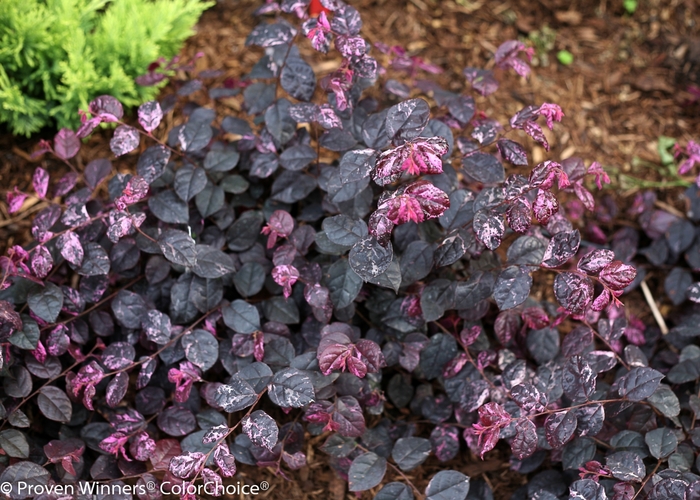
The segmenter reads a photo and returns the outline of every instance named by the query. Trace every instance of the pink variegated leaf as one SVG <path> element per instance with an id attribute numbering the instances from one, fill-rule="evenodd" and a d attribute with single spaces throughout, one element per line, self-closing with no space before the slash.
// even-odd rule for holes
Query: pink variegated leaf
<path id="1" fill-rule="evenodd" d="M 290 214 L 283 210 L 276 210 L 270 217 L 267 225 L 261 229 L 261 233 L 269 236 L 268 237 L 267 248 L 269 249 L 275 246 L 277 238 L 290 236 L 294 229 L 294 220 Z"/>
<path id="2" fill-rule="evenodd" d="M 473 221 L 473 228 L 477 238 L 490 250 L 494 250 L 500 246 L 502 238 L 505 232 L 505 224 L 503 218 L 500 214 L 485 209 L 481 209 L 475 215 Z"/>
<path id="3" fill-rule="evenodd" d="M 317 355 L 317 357 L 319 364 L 319 368 L 324 375 L 329 375 L 332 371 L 337 370 L 344 371 L 346 368 L 347 360 L 352 356 L 353 347 L 350 345 L 337 343 L 326 346 L 323 350 L 320 345 Z"/>
<path id="4" fill-rule="evenodd" d="M 44 452 L 51 463 L 60 464 L 67 472 L 73 475 L 77 475 L 72 462 L 79 462 L 85 450 L 85 444 L 81 439 L 75 438 L 69 438 L 67 439 L 50 441 L 44 448 Z"/>
<path id="5" fill-rule="evenodd" d="M 292 265 L 279 265 L 272 269 L 272 278 L 277 284 L 283 287 L 283 293 L 285 298 L 289 298 L 292 292 L 292 287 L 299 278 L 300 275 L 298 270 Z"/>
<path id="6" fill-rule="evenodd" d="M 37 341 L 37 346 L 35 350 L 30 351 L 32 355 L 39 363 L 44 364 L 47 358 L 47 352 L 41 340 Z"/>
<path id="7" fill-rule="evenodd" d="M 551 130 L 553 129 L 553 121 L 560 122 L 565 115 L 562 111 L 561 107 L 555 104 L 547 103 L 543 103 L 538 110 L 538 114 L 545 117 L 548 128 Z"/>
<path id="8" fill-rule="evenodd" d="M 368 49 L 367 43 L 362 37 L 356 36 L 338 36 L 335 41 L 335 46 L 344 58 L 359 57 L 364 56 Z"/>
<path id="9" fill-rule="evenodd" d="M 69 231 L 60 235 L 57 241 L 57 246 L 60 250 L 61 256 L 73 265 L 79 267 L 82 263 L 84 256 L 84 250 L 78 236 L 73 231 Z"/>
<path id="10" fill-rule="evenodd" d="M 533 207 L 533 211 L 536 219 L 542 224 L 546 224 L 552 216 L 558 212 L 559 208 L 559 203 L 555 196 L 550 191 L 543 189 L 538 189 L 537 195 Z"/>
<path id="11" fill-rule="evenodd" d="M 253 349 L 254 359 L 259 362 L 263 361 L 265 354 L 264 337 L 264 333 L 260 331 L 257 331 L 252 334 L 254 346 Z"/>
<path id="12" fill-rule="evenodd" d="M 71 130 L 67 128 L 63 128 L 58 132 L 54 138 L 54 151 L 58 157 L 64 160 L 67 160 L 75 156 L 78 152 L 81 146 L 80 140 L 76 134 Z"/>
<path id="13" fill-rule="evenodd" d="M 395 224 L 389 219 L 385 211 L 379 210 L 371 214 L 368 224 L 368 230 L 370 234 L 374 236 L 381 245 L 386 246 L 390 241 L 391 235 Z"/>
<path id="14" fill-rule="evenodd" d="M 35 149 L 30 156 L 31 159 L 36 159 L 38 158 L 47 152 L 52 151 L 53 149 L 50 143 L 42 138 L 39 142 Z"/>
<path id="15" fill-rule="evenodd" d="M 8 191 L 7 193 L 8 213 L 12 214 L 20 210 L 22 206 L 28 195 L 24 193 L 19 191 L 17 187 L 15 186 L 12 191 Z"/>
<path id="16" fill-rule="evenodd" d="M 559 163 L 548 160 L 537 165 L 531 172 L 528 181 L 533 187 L 537 187 L 541 189 L 549 189 L 553 187 L 554 183 L 558 176 L 559 172 L 563 172 L 562 167 Z"/>
<path id="17" fill-rule="evenodd" d="M 149 101 L 139 106 L 138 111 L 138 120 L 142 127 L 149 133 L 156 129 L 159 125 L 163 117 L 163 112 L 160 105 L 157 101 Z"/>
<path id="18" fill-rule="evenodd" d="M 380 209 L 384 210 L 388 220 L 397 225 L 405 224 L 410 221 L 418 223 L 424 221 L 424 213 L 418 200 L 410 195 L 402 194 L 389 199 L 380 206 Z"/>
<path id="19" fill-rule="evenodd" d="M 109 407 L 114 408 L 119 404 L 126 394 L 128 387 L 128 374 L 125 372 L 118 372 L 107 386 L 105 390 L 106 402 Z"/>
<path id="20" fill-rule="evenodd" d="M 601 165 L 601 164 L 597 162 L 593 162 L 589 167 L 587 173 L 595 176 L 595 181 L 597 186 L 599 190 L 602 189 L 602 183 L 608 184 L 612 183 L 611 182 L 610 178 Z"/>
<path id="21" fill-rule="evenodd" d="M 356 349 L 359 354 L 361 354 L 361 359 L 366 366 L 369 373 L 377 373 L 382 367 L 386 366 L 386 361 L 379 345 L 374 341 L 367 339 L 360 339 L 356 344 Z"/>
<path id="22" fill-rule="evenodd" d="M 478 338 L 482 331 L 480 326 L 476 325 L 471 327 L 466 327 L 460 331 L 460 339 L 461 343 L 465 346 L 469 346 L 473 344 Z"/>
<path id="23" fill-rule="evenodd" d="M 356 357 L 350 356 L 347 360 L 347 367 L 348 371 L 354 375 L 359 378 L 364 378 L 368 372 L 366 364 L 363 361 Z"/>
<path id="24" fill-rule="evenodd" d="M 550 147 L 548 142 L 540 126 L 536 122 L 528 121 L 523 124 L 523 130 L 534 140 L 542 145 L 546 151 L 549 151 Z"/>
<path id="25" fill-rule="evenodd" d="M 228 435 L 229 431 L 229 427 L 225 424 L 221 424 L 213 427 L 207 430 L 202 439 L 203 444 L 215 443 L 223 438 Z"/>
<path id="26" fill-rule="evenodd" d="M 215 450 L 213 455 L 215 463 L 219 468 L 223 476 L 228 477 L 234 476 L 236 472 L 236 467 L 234 457 L 230 452 L 226 443 L 220 443 Z"/>
<path id="27" fill-rule="evenodd" d="M 583 204 L 588 211 L 593 211 L 595 207 L 595 201 L 592 194 L 579 182 L 575 182 L 573 186 L 574 191 L 577 196 Z"/>
<path id="28" fill-rule="evenodd" d="M 37 167 L 34 172 L 32 181 L 34 189 L 38 196 L 42 199 L 46 196 L 48 189 L 49 178 L 49 174 L 42 167 Z"/>
<path id="29" fill-rule="evenodd" d="M 313 285 L 306 285 L 304 292 L 304 296 L 307 303 L 313 307 L 320 308 L 325 307 L 328 303 L 330 297 L 328 289 L 317 283 Z"/>
<path id="30" fill-rule="evenodd" d="M 126 461 L 132 461 L 126 454 L 125 447 L 129 439 L 129 436 L 121 432 L 117 432 L 103 439 L 99 444 L 99 448 L 108 453 L 118 457 L 120 453 Z"/>
<path id="31" fill-rule="evenodd" d="M 114 132 L 112 139 L 110 141 L 110 148 L 117 157 L 128 153 L 136 149 L 139 144 L 139 136 L 138 132 L 135 128 L 125 125 L 120 125 Z"/>
<path id="32" fill-rule="evenodd" d="M 307 465 L 307 461 L 306 456 L 303 452 L 299 451 L 292 454 L 283 451 L 282 458 L 289 468 L 293 470 L 297 470 L 302 468 Z"/>
<path id="33" fill-rule="evenodd" d="M 81 124 L 81 125 L 76 132 L 76 136 L 80 139 L 88 137 L 103 120 L 99 117 L 95 117 L 88 119 L 86 118 Z M 83 117 L 87 116 L 84 113 L 82 116 Z"/>
<path id="34" fill-rule="evenodd" d="M 307 38 L 309 38 L 314 49 L 325 54 L 329 50 L 332 37 L 330 25 L 327 19 L 325 12 L 321 12 L 318 18 L 311 18 L 304 22 L 302 26 L 302 31 Z"/>
<path id="35" fill-rule="evenodd" d="M 79 176 L 77 172 L 69 172 L 62 176 L 59 180 L 54 187 L 53 194 L 55 196 L 63 196 L 70 192 L 75 186 L 78 180 Z"/>
<path id="36" fill-rule="evenodd" d="M 141 431 L 134 436 L 131 441 L 129 450 L 135 460 L 144 462 L 150 459 L 156 448 L 156 442 L 151 438 L 147 432 Z"/>
<path id="37" fill-rule="evenodd" d="M 510 227 L 515 231 L 521 233 L 526 233 L 529 229 L 531 225 L 532 209 L 530 201 L 523 197 L 519 197 L 510 206 L 506 213 L 506 219 Z"/>
<path id="38" fill-rule="evenodd" d="M 53 258 L 47 248 L 42 245 L 38 245 L 35 249 L 32 255 L 31 262 L 31 266 L 34 276 L 43 279 L 49 274 L 53 266 Z"/>
<path id="39" fill-rule="evenodd" d="M 327 104 L 319 105 L 317 112 L 314 117 L 314 121 L 315 121 L 322 127 L 327 130 L 334 128 L 343 128 L 342 122 L 335 112 L 331 106 Z"/>
<path id="40" fill-rule="evenodd" d="M 220 475 L 210 469 L 205 467 L 201 472 L 203 483 L 207 485 L 206 489 L 207 493 L 213 496 L 220 496 L 224 493 L 223 485 L 223 481 Z"/>
<path id="41" fill-rule="evenodd" d="M 376 167 L 372 174 L 373 180 L 380 185 L 385 185 L 395 181 L 405 172 L 410 175 L 431 174 L 438 174 L 443 172 L 441 157 L 448 152 L 448 146 L 446 140 L 440 136 L 430 138 L 417 138 L 407 142 L 396 148 L 383 152 L 376 161 Z"/>
<path id="42" fill-rule="evenodd" d="M 169 470 L 171 474 L 182 479 L 187 479 L 198 471 L 203 466 L 206 459 L 206 455 L 200 452 L 185 452 L 184 454 L 173 457 L 170 461 L 169 466 Z"/>
<path id="43" fill-rule="evenodd" d="M 424 220 L 440 217 L 450 206 L 450 201 L 448 195 L 443 191 L 435 186 L 427 180 L 419 180 L 402 187 L 404 193 L 418 200 L 424 216 Z"/>
<path id="44" fill-rule="evenodd" d="M 597 249 L 590 252 L 579 260 L 577 267 L 581 270 L 589 274 L 596 274 L 613 261 L 615 255 L 612 250 L 604 249 Z"/>
<path id="45" fill-rule="evenodd" d="M 595 298 L 591 305 L 591 309 L 595 311 L 603 311 L 610 303 L 612 299 L 612 295 L 608 289 L 604 289 L 599 296 Z"/>

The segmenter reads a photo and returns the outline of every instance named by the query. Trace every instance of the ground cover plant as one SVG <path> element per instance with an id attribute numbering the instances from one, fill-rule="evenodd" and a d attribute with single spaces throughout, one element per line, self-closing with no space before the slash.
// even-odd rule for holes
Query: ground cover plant
<path id="1" fill-rule="evenodd" d="M 126 106 L 134 107 L 157 96 L 160 85 L 140 85 L 134 80 L 148 71 L 148 65 L 161 58 L 168 60 L 177 55 L 185 39 L 192 35 L 192 29 L 203 11 L 213 3 L 196 0 L 94 0 L 5 0 L 0 6 L 0 123 L 14 134 L 28 136 L 46 126 L 75 127 L 80 123 L 74 110 L 83 108 L 98 95 L 109 94 L 115 96 Z"/>
<path id="2" fill-rule="evenodd" d="M 247 115 L 217 117 L 212 110 L 181 102 L 174 111 L 188 120 L 169 131 L 167 143 L 153 137 L 171 103 L 148 102 L 139 108 L 137 125 L 124 123 L 122 105 L 110 95 L 93 100 L 78 132 L 65 129 L 36 153 L 50 153 L 70 164 L 85 137 L 101 122 L 117 123 L 111 145 L 114 156 L 134 158 L 134 174 L 112 173 L 110 159 L 95 158 L 84 170 L 55 179 L 40 167 L 34 174 L 35 195 L 54 202 L 34 218 L 34 245 L 12 248 L 2 261 L 3 423 L 0 445 L 7 455 L 0 482 L 30 481 L 37 485 L 83 481 L 136 481 L 139 498 L 158 496 L 143 486 L 161 480 L 179 485 L 189 499 L 191 484 L 223 485 L 239 463 L 268 467 L 287 475 L 304 465 L 307 435 L 326 435 L 321 450 L 355 493 L 370 490 L 378 499 L 490 499 L 489 485 L 446 466 L 420 491 L 405 476 L 432 456 L 447 463 L 469 450 L 483 458 L 497 445 L 512 451 L 511 468 L 534 477 L 514 498 L 697 498 L 696 457 L 697 372 L 678 378 L 670 373 L 678 366 L 693 369 L 695 328 L 675 329 L 666 335 L 628 315 L 618 298 L 642 278 L 629 263 L 636 254 L 619 234 L 609 240 L 591 227 L 583 239 L 574 225 L 585 208 L 604 218 L 608 205 L 596 206 L 590 190 L 609 180 L 599 165 L 574 158 L 530 164 L 527 136 L 548 148 L 542 126 L 553 127 L 564 115 L 555 103 L 529 105 L 503 125 L 485 115 L 471 95 L 448 92 L 418 77 L 438 70 L 392 46 L 371 47 L 362 39 L 360 14 L 348 4 L 324 0 L 316 18 L 307 18 L 306 2 L 266 3 L 260 13 L 270 15 L 250 35 L 247 45 L 264 47 L 264 55 L 242 85 Z M 528 49 L 518 42 L 504 42 L 494 55 L 496 71 L 468 68 L 463 72 L 474 93 L 496 94 L 500 70 L 528 76 Z M 411 73 L 416 89 L 387 81 L 386 89 L 401 102 L 388 106 L 369 96 L 379 72 L 375 52 L 389 56 L 389 70 Z M 322 52 L 338 51 L 344 59 L 338 70 L 319 78 L 295 47 L 305 42 Z M 11 211 L 19 208 L 28 194 L 15 190 L 7 198 Z M 214 88 L 210 96 L 230 95 L 240 88 Z M 675 249 L 677 236 L 665 236 Z"/>

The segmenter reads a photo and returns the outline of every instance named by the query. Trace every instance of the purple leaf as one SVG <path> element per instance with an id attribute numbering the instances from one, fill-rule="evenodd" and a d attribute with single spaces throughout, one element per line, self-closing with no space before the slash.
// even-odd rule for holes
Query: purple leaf
<path id="1" fill-rule="evenodd" d="M 408 140 L 418 137 L 427 124 L 430 116 L 430 108 L 428 104 L 425 100 L 419 98 L 405 101 L 393 106 L 388 110 L 385 121 L 386 130 L 390 139 L 396 143 L 400 144 Z"/>
<path id="2" fill-rule="evenodd" d="M 484 96 L 494 93 L 498 89 L 499 85 L 492 71 L 469 67 L 463 70 L 464 76 L 474 89 Z"/>
<path id="3" fill-rule="evenodd" d="M 577 253 L 581 240 L 579 230 L 563 231 L 556 234 L 552 237 L 545 251 L 542 262 L 542 266 L 546 268 L 555 268 L 561 266 Z"/>
<path id="4" fill-rule="evenodd" d="M 525 383 L 519 384 L 511 389 L 511 396 L 516 403 L 527 412 L 543 412 L 548 402 L 546 394 L 542 392 L 530 383 Z"/>
<path id="5" fill-rule="evenodd" d="M 114 132 L 113 137 L 110 141 L 110 148 L 114 154 L 118 157 L 130 152 L 137 148 L 139 144 L 139 136 L 138 132 L 135 128 L 125 125 L 120 125 Z"/>
<path id="6" fill-rule="evenodd" d="M 534 47 L 527 48 L 521 41 L 511 40 L 505 42 L 499 46 L 494 56 L 495 62 L 498 67 L 504 69 L 511 68 L 522 77 L 528 77 L 530 72 L 529 65 L 517 57 L 521 51 L 525 53 L 530 60 L 534 52 Z"/>
<path id="7" fill-rule="evenodd" d="M 527 154 L 525 148 L 517 142 L 502 138 L 497 141 L 497 146 L 500 153 L 503 157 L 513 165 L 524 166 L 528 165 Z"/>
<path id="8" fill-rule="evenodd" d="M 92 114 L 100 117 L 103 122 L 115 122 L 120 120 L 123 116 L 123 108 L 120 102 L 114 97 L 107 95 L 96 97 L 89 105 L 89 109 Z"/>
<path id="9" fill-rule="evenodd" d="M 79 178 L 78 172 L 69 172 L 62 176 L 59 180 L 54 187 L 54 196 L 63 196 L 70 192 L 75 186 Z"/>
<path id="10" fill-rule="evenodd" d="M 516 423 L 516 434 L 511 443 L 511 449 L 514 455 L 519 461 L 531 456 L 536 451 L 537 447 L 538 438 L 535 424 L 530 420 L 526 418 L 521 418 Z"/>
<path id="11" fill-rule="evenodd" d="M 76 155 L 80 149 L 81 145 L 80 140 L 72 130 L 63 127 L 56 135 L 54 139 L 54 150 L 58 157 L 64 160 L 68 160 Z"/>
<path id="12" fill-rule="evenodd" d="M 84 256 L 84 251 L 79 238 L 72 230 L 60 235 L 57 241 L 57 246 L 60 250 L 61 256 L 67 260 L 68 262 L 77 267 L 81 266 Z"/>
<path id="13" fill-rule="evenodd" d="M 577 420 L 574 411 L 568 410 L 554 413 L 548 416 L 545 422 L 545 433 L 547 441 L 553 449 L 560 449 L 572 438 L 577 424 Z"/>
<path id="14" fill-rule="evenodd" d="M 652 395 L 659 385 L 660 381 L 664 378 L 664 375 L 654 369 L 646 367 L 637 367 L 632 369 L 629 373 L 625 375 L 616 382 L 620 396 L 634 402 L 642 401 Z"/>
<path id="15" fill-rule="evenodd" d="M 600 281 L 614 291 L 620 291 L 627 287 L 635 278 L 637 273 L 635 268 L 630 265 L 625 264 L 620 261 L 613 261 L 602 269 L 599 274 Z"/>
<path id="16" fill-rule="evenodd" d="M 356 350 L 361 355 L 360 358 L 366 366 L 369 373 L 378 373 L 386 364 L 384 356 L 378 344 L 372 340 L 366 339 L 360 339 L 356 344 Z"/>
<path id="17" fill-rule="evenodd" d="M 242 420 L 242 427 L 243 431 L 251 440 L 255 444 L 266 448 L 271 451 L 277 443 L 279 430 L 274 419 L 262 410 L 256 410 Z"/>
<path id="18" fill-rule="evenodd" d="M 564 272 L 557 275 L 554 282 L 554 292 L 557 299 L 562 306 L 568 311 L 573 314 L 581 314 L 592 300 L 594 291 L 593 284 L 590 279 L 575 273 L 568 272 Z"/>
<path id="19" fill-rule="evenodd" d="M 562 385 L 565 394 L 575 402 L 586 401 L 592 396 L 596 388 L 596 378 L 597 374 L 590 365 L 585 357 L 576 355 L 571 357 L 565 366 L 562 379 Z"/>
<path id="20" fill-rule="evenodd" d="M 463 157 L 462 162 L 465 173 L 472 179 L 483 184 L 493 184 L 502 183 L 505 179 L 505 171 L 503 165 L 494 155 L 481 152 L 476 152 Z"/>

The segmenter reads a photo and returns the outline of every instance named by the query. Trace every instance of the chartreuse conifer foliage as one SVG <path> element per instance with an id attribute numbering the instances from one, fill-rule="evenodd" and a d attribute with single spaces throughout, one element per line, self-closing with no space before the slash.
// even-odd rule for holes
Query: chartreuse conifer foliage
<path id="1" fill-rule="evenodd" d="M 107 94 L 115 96 L 127 107 L 136 106 L 156 96 L 160 85 L 147 87 L 137 85 L 133 80 L 147 71 L 149 64 L 162 57 L 169 59 L 176 55 L 185 39 L 193 33 L 193 27 L 203 11 L 214 3 L 201 0 L 1 0 L 0 5 L 0 123 L 16 135 L 29 135 L 46 126 L 71 127 L 79 123 L 78 109 L 87 109 L 88 103 L 97 96 Z"/>

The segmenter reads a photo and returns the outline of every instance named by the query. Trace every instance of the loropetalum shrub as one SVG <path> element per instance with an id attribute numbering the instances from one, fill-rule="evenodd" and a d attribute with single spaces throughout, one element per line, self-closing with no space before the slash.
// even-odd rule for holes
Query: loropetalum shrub
<path id="1" fill-rule="evenodd" d="M 472 95 L 451 93 L 421 79 L 414 90 L 394 80 L 389 94 L 425 91 L 435 105 L 417 96 L 386 107 L 362 94 L 380 79 L 356 9 L 339 1 L 323 0 L 319 18 L 307 18 L 305 1 L 266 3 L 259 13 L 276 16 L 255 28 L 245 44 L 266 49 L 242 85 L 247 115 L 218 117 L 213 110 L 188 103 L 176 109 L 188 117 L 161 142 L 151 132 L 162 127 L 163 109 L 155 100 L 139 107 L 137 126 L 124 123 L 121 103 L 108 95 L 93 100 L 77 133 L 65 128 L 39 148 L 70 165 L 82 142 L 100 122 L 117 123 L 110 145 L 114 155 L 134 160 L 134 174 L 114 173 L 109 158 L 94 158 L 83 169 L 53 180 L 41 166 L 33 175 L 34 193 L 48 204 L 33 220 L 31 246 L 13 247 L 3 259 L 0 301 L 3 381 L 0 483 L 38 485 L 135 481 L 138 498 L 157 498 L 160 492 L 146 489 L 150 481 L 179 485 L 186 499 L 204 482 L 215 494 L 241 463 L 266 467 L 283 476 L 306 465 L 307 435 L 326 435 L 321 450 L 354 493 L 373 489 L 377 499 L 465 500 L 493 498 L 487 482 L 462 475 L 455 459 L 465 447 L 483 458 L 501 442 L 513 470 L 534 476 L 513 498 L 635 499 L 699 498 L 700 478 L 691 472 L 700 442 L 696 429 L 698 372 L 668 386 L 663 377 L 678 356 L 657 330 L 629 318 L 618 300 L 637 272 L 605 244 L 584 240 L 560 207 L 562 194 L 573 208 L 595 208 L 589 186 L 610 181 L 599 165 L 575 158 L 532 165 L 522 141 L 527 135 L 549 149 L 541 124 L 551 127 L 564 116 L 556 104 L 528 105 L 503 125 L 479 109 Z M 511 69 L 527 77 L 526 47 L 511 40 L 497 49 L 495 71 L 467 67 L 463 73 L 475 92 L 486 96 L 498 91 L 497 72 Z M 309 43 L 319 52 L 338 51 L 343 60 L 337 70 L 318 78 L 296 46 Z M 420 491 L 405 475 L 432 457 L 449 464 Z M 388 70 L 430 71 L 434 68 L 400 50 L 379 46 L 394 58 Z M 18 210 L 28 195 L 15 189 L 7 195 L 10 212 Z M 698 357 L 692 344 L 681 353 L 681 362 Z M 462 154 L 454 169 L 455 143 Z M 12 498 L 28 496 L 15 486 Z"/>

